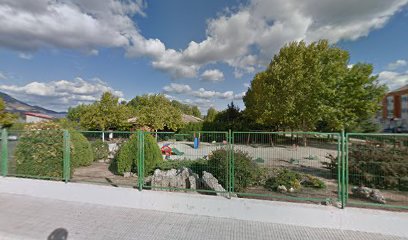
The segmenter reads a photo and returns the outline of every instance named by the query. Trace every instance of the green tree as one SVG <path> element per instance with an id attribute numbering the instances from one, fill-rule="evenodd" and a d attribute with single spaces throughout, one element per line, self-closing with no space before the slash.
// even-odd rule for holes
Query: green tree
<path id="1" fill-rule="evenodd" d="M 193 106 L 192 109 L 192 115 L 196 117 L 201 118 L 201 113 L 198 107 L 197 106 Z"/>
<path id="2" fill-rule="evenodd" d="M 293 130 L 297 129 L 305 131 L 314 130 L 318 124 L 324 123 L 331 131 L 352 127 L 373 115 L 378 109 L 378 104 L 386 90 L 384 86 L 379 84 L 376 76 L 372 76 L 372 66 L 368 64 L 357 64 L 349 68 L 349 55 L 347 51 L 329 45 L 325 39 L 308 45 L 304 42 L 293 42 L 283 47 L 273 59 L 265 71 L 256 74 L 244 98 L 246 109 L 246 115 L 262 125 L 273 127 L 277 130 L 289 129 Z"/>
<path id="3" fill-rule="evenodd" d="M 10 127 L 16 121 L 17 117 L 16 115 L 8 112 L 6 112 L 6 105 L 3 99 L 1 97 L 0 100 L 0 125 L 2 128 L 5 127 Z"/>
<path id="4" fill-rule="evenodd" d="M 138 96 L 131 100 L 127 105 L 133 108 L 135 115 L 137 119 L 137 124 L 141 126 L 147 126 L 155 130 L 160 130 L 167 129 L 175 131 L 183 125 L 182 120 L 182 114 L 181 110 L 173 105 L 165 96 L 161 94 L 155 95 L 148 95 Z"/>
<path id="5" fill-rule="evenodd" d="M 111 92 L 105 92 L 102 96 L 100 100 L 86 107 L 86 111 L 81 114 L 80 121 L 81 126 L 91 130 L 121 130 L 126 129 L 130 126 L 127 121 L 131 116 L 131 112 L 129 108 L 125 105 L 119 104 L 118 97 L 115 97 Z"/>
<path id="6" fill-rule="evenodd" d="M 81 117 L 87 112 L 91 105 L 81 104 L 75 107 L 69 107 L 68 112 L 66 118 L 71 121 L 76 122 L 80 122 Z"/>
<path id="7" fill-rule="evenodd" d="M 216 109 L 212 107 L 210 107 L 207 111 L 207 115 L 205 117 L 205 121 L 209 122 L 213 122 L 215 119 L 218 113 Z"/>

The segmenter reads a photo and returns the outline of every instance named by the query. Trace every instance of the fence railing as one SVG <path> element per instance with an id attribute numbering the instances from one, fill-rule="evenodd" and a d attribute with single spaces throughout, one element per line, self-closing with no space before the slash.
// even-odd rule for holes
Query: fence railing
<path id="1" fill-rule="evenodd" d="M 115 132 L 54 130 L 8 131 L 3 128 L 1 136 L 1 157 L 0 172 L 2 176 L 10 176 L 56 180 L 68 182 L 87 182 L 154 190 L 196 192 L 204 194 L 273 200 L 298 201 L 331 204 L 343 208 L 347 205 L 356 206 L 401 209 L 408 209 L 408 134 L 384 134 L 297 132 L 235 132 L 227 131 L 211 132 L 199 131 L 180 134 L 172 132 Z"/>

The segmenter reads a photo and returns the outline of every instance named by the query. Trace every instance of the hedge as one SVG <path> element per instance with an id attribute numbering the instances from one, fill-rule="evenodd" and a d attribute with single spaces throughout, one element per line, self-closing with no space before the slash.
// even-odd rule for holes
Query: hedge
<path id="1" fill-rule="evenodd" d="M 138 173 L 139 151 L 139 141 L 138 136 L 134 134 L 125 142 L 121 146 L 111 166 L 111 170 L 121 175 L 126 172 L 131 172 Z M 153 171 L 163 160 L 162 154 L 160 149 L 154 137 L 149 134 L 144 136 L 144 174 L 147 175 Z"/>
<path id="2" fill-rule="evenodd" d="M 63 131 L 58 124 L 51 122 L 42 122 L 39 123 L 28 125 L 20 136 L 15 150 L 16 172 L 19 175 L 24 175 L 53 178 L 63 178 Z M 92 163 L 93 155 L 90 144 L 86 138 L 80 133 L 74 130 L 70 130 L 71 170 L 71 175 L 76 166 L 86 166 Z"/>

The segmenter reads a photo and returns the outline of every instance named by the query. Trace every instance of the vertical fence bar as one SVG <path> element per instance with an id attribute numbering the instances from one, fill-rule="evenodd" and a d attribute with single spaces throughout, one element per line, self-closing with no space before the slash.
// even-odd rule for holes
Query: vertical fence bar
<path id="1" fill-rule="evenodd" d="M 143 163 L 142 148 L 144 147 L 142 144 L 142 140 L 144 133 L 139 130 L 137 130 L 138 142 L 139 143 L 138 150 L 138 187 L 139 191 L 142 191 L 143 187 L 143 178 L 142 174 L 143 170 L 142 167 Z"/>
<path id="2" fill-rule="evenodd" d="M 345 172 L 346 172 L 345 166 L 346 168 L 345 161 L 345 137 L 344 128 L 341 132 L 341 169 L 342 169 L 341 173 L 341 177 L 342 187 L 341 186 L 342 192 L 342 199 L 341 197 L 342 209 L 346 208 L 345 207 L 346 201 L 346 195 L 348 191 L 347 192 L 345 181 L 346 176 Z"/>
<path id="3" fill-rule="evenodd" d="M 342 197 L 342 186 L 341 175 L 342 169 L 341 165 L 342 153 L 341 149 L 342 145 L 342 138 L 341 134 L 338 135 L 337 146 L 337 172 L 338 196 L 338 201 L 340 201 L 341 203 Z"/>
<path id="4" fill-rule="evenodd" d="M 63 133 L 63 177 L 66 184 L 70 179 L 70 135 L 68 130 L 64 130 Z"/>
<path id="5" fill-rule="evenodd" d="M 234 160 L 235 162 L 234 155 L 234 133 L 229 130 L 230 142 L 230 155 L 231 153 L 230 160 L 230 192 L 234 192 L 234 181 L 235 171 Z"/>
<path id="6" fill-rule="evenodd" d="M 349 158 L 349 142 L 348 144 L 349 138 L 349 134 L 347 133 L 345 137 L 345 204 L 347 204 L 349 196 L 349 191 L 348 193 L 349 185 L 349 166 L 348 162 Z"/>
<path id="7" fill-rule="evenodd" d="M 1 143 L 2 143 L 1 156 L 2 172 L 2 176 L 7 176 L 8 172 L 8 133 L 6 128 L 3 128 L 2 131 L 2 135 L 1 133 L 2 138 Z"/>

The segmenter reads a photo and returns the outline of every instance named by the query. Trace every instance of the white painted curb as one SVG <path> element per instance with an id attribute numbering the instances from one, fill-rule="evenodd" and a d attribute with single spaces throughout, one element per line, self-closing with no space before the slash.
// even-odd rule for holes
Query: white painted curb
<path id="1" fill-rule="evenodd" d="M 36 197 L 78 202 L 90 203 L 111 206 L 144 209 L 187 214 L 229 218 L 235 219 L 313 227 L 360 231 L 408 237 L 408 213 L 394 212 L 378 210 L 352 208 L 340 209 L 331 207 L 308 204 L 233 198 L 229 199 L 213 196 L 195 194 L 153 191 L 146 190 L 141 192 L 131 188 L 123 188 L 77 183 L 68 183 L 7 177 L 7 178 L 0 177 L 0 193 L 21 194 Z"/>

